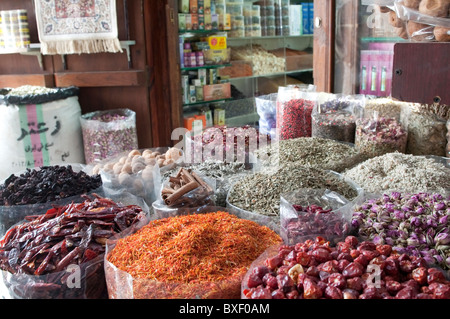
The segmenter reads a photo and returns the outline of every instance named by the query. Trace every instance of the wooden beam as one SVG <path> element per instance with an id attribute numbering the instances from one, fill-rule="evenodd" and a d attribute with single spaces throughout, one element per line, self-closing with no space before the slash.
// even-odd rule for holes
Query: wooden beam
<path id="1" fill-rule="evenodd" d="M 141 86 L 146 84 L 147 76 L 147 72 L 143 70 L 131 70 L 127 71 L 108 71 L 86 72 L 61 72 L 55 73 L 55 83 L 57 87 L 65 87 L 73 85 L 80 87 L 100 87 Z"/>
<path id="2" fill-rule="evenodd" d="M 12 88 L 19 87 L 25 85 L 29 85 L 49 87 L 54 87 L 54 81 L 53 74 L 49 73 L 43 74 L 6 74 L 0 75 L 0 87 L 8 87 Z"/>

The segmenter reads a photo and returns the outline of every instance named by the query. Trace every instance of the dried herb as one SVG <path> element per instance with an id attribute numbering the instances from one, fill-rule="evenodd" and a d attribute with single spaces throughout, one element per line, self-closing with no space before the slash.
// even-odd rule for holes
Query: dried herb
<path id="1" fill-rule="evenodd" d="M 24 205 L 49 202 L 77 195 L 80 195 L 96 189 L 102 185 L 102 181 L 100 175 L 95 175 L 91 176 L 82 171 L 78 172 L 74 172 L 71 165 L 65 166 L 54 165 L 56 166 L 44 166 L 33 170 L 28 169 L 23 173 L 17 176 L 13 174 L 5 180 L 4 184 L 0 186 L 0 206 Z"/>
<path id="2" fill-rule="evenodd" d="M 146 281 L 146 285 L 134 285 L 134 296 L 139 298 L 154 297 L 189 298 L 198 293 L 199 286 L 203 288 L 205 295 L 209 295 L 214 285 L 225 281 L 229 284 L 222 287 L 220 297 L 239 297 L 240 291 L 240 281 L 250 265 L 265 249 L 274 244 L 281 242 L 281 238 L 273 231 L 252 221 L 242 219 L 223 211 L 209 213 L 172 217 L 152 221 L 134 234 L 125 237 L 118 240 L 115 246 L 107 256 L 107 260 L 119 269 L 130 274 L 137 283 Z M 177 291 L 154 290 L 159 284 L 182 284 L 183 289 L 176 285 Z"/>
<path id="3" fill-rule="evenodd" d="M 294 162 L 309 167 L 314 167 L 323 169 L 327 169 L 340 172 L 361 162 L 366 159 L 351 145 L 328 139 L 316 137 L 302 137 L 294 139 L 281 140 L 266 147 L 258 150 L 255 153 L 257 157 L 265 168 L 268 166 L 276 166 L 280 164 L 285 164 Z"/>
<path id="4" fill-rule="evenodd" d="M 348 113 L 337 112 L 335 113 L 318 113 L 312 115 L 312 136 L 317 137 L 324 138 L 351 143 L 354 143 L 355 137 L 355 132 L 356 126 L 354 116 Z"/>
<path id="5" fill-rule="evenodd" d="M 263 173 L 261 172 L 249 175 L 241 179 L 234 185 L 228 196 L 228 202 L 233 205 L 241 209 L 268 216 L 278 217 L 280 206 L 280 195 L 286 193 L 294 191 L 300 188 L 327 189 L 337 192 L 349 200 L 354 199 L 357 195 L 356 189 L 344 180 L 332 173 L 318 168 L 308 167 L 303 166 L 303 164 L 296 162 L 282 165 L 276 171 L 269 173 Z"/>
<path id="6" fill-rule="evenodd" d="M 415 192 L 413 193 L 434 191 L 445 193 L 450 187 L 450 169 L 433 159 L 422 156 L 415 156 L 407 154 L 395 153 L 390 153 L 369 159 L 344 172 L 343 175 L 354 181 L 367 192 L 378 192 L 391 190 L 398 191 Z"/>

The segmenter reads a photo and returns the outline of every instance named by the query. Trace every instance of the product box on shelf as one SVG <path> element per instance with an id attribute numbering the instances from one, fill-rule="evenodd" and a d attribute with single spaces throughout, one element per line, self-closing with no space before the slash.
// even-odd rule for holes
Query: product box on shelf
<path id="1" fill-rule="evenodd" d="M 231 98 L 231 87 L 230 83 L 222 83 L 220 84 L 212 84 L 203 86 L 203 97 L 205 101 L 217 100 Z"/>
<path id="2" fill-rule="evenodd" d="M 190 13 L 198 13 L 198 0 L 189 0 L 189 7 L 190 7 L 189 9 Z"/>
<path id="3" fill-rule="evenodd" d="M 214 125 L 218 126 L 222 126 L 225 125 L 225 110 L 220 108 L 215 108 L 214 111 L 214 119 L 213 121 Z"/>
<path id="4" fill-rule="evenodd" d="M 360 59 L 360 94 L 367 94 L 381 97 L 390 96 L 392 83 L 392 68 L 393 52 L 385 50 L 361 50 Z"/>
<path id="5" fill-rule="evenodd" d="M 205 41 L 208 43 L 211 50 L 217 50 L 226 49 L 227 47 L 227 40 L 226 36 L 218 36 L 212 35 L 214 36 L 210 36 L 206 37 Z"/>
<path id="6" fill-rule="evenodd" d="M 189 13 L 189 0 L 179 0 L 178 3 L 178 5 L 180 13 Z"/>
<path id="7" fill-rule="evenodd" d="M 289 8 L 289 25 L 290 35 L 299 35 L 303 34 L 302 15 L 302 6 L 300 5 L 290 5 Z"/>

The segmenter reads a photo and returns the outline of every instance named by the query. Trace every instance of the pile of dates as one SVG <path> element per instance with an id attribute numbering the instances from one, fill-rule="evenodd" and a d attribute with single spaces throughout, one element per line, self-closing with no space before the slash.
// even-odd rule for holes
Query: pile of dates
<path id="1" fill-rule="evenodd" d="M 292 245 L 283 245 L 279 247 L 276 255 L 265 259 L 262 265 L 256 266 L 249 271 L 244 279 L 242 292 L 244 298 L 253 299 L 401 299 L 450 299 L 450 283 L 439 269 L 429 267 L 423 258 L 397 253 L 390 245 L 378 244 L 368 241 L 359 242 L 355 236 L 348 236 L 333 247 L 324 238 L 319 236 L 314 239 Z"/>

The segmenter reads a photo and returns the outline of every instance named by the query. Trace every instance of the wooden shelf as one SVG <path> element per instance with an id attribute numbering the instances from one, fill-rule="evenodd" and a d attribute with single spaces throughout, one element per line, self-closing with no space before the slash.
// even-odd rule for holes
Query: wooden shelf
<path id="1" fill-rule="evenodd" d="M 109 87 L 128 86 L 143 86 L 147 81 L 147 72 L 143 70 L 127 70 L 125 71 L 108 71 L 86 72 L 60 72 L 54 74 L 55 80 L 55 85 L 58 87 L 64 87 L 72 85 L 80 87 Z"/>
<path id="2" fill-rule="evenodd" d="M 54 78 L 52 73 L 44 73 L 42 74 L 8 74 L 0 75 L 0 87 L 18 87 L 24 85 L 30 85 L 48 87 L 54 87 Z"/>

